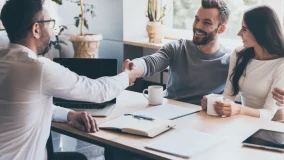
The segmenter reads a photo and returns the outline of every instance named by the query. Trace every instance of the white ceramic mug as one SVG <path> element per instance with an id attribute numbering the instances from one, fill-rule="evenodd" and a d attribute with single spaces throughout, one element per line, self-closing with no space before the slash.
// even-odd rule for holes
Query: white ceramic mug
<path id="1" fill-rule="evenodd" d="M 150 105 L 157 105 L 162 104 L 163 100 L 163 86 L 155 85 L 151 86 L 149 86 L 148 89 L 144 89 L 143 92 L 144 97 L 147 98 Z M 146 91 L 148 91 L 148 98 L 145 94 Z"/>
<path id="2" fill-rule="evenodd" d="M 216 116 L 220 116 L 215 112 L 214 108 L 214 104 L 218 101 L 224 102 L 223 101 L 223 95 L 215 94 L 210 94 L 206 96 L 207 98 L 207 114 L 209 115 Z"/>

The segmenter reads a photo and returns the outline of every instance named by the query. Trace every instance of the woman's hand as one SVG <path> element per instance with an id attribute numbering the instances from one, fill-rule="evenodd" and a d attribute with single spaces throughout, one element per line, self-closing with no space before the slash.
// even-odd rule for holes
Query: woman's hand
<path id="1" fill-rule="evenodd" d="M 240 114 L 241 109 L 241 105 L 240 104 L 236 104 L 236 103 L 230 100 L 224 100 L 224 102 L 219 101 L 214 104 L 214 108 L 217 114 L 221 115 L 219 116 L 224 116 L 229 117 L 235 115 Z"/>
<path id="2" fill-rule="evenodd" d="M 284 90 L 283 90 L 279 88 L 274 88 L 273 92 L 272 90 L 273 98 L 277 101 L 277 105 L 281 107 L 284 105 Z"/>
<path id="3" fill-rule="evenodd" d="M 201 100 L 201 102 L 202 110 L 206 111 L 207 109 L 207 98 L 205 95 Z"/>

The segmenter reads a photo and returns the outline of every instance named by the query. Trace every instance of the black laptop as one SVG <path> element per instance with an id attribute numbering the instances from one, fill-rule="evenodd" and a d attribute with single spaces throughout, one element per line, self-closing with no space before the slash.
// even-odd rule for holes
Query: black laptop
<path id="1" fill-rule="evenodd" d="M 92 79 L 96 79 L 105 76 L 113 76 L 117 75 L 117 60 L 115 59 L 94 59 L 74 58 L 54 58 L 53 60 L 58 63 L 65 67 L 81 76 L 85 76 Z M 113 109 L 115 107 L 116 99 L 114 99 L 108 102 L 97 104 L 99 103 L 94 103 L 78 101 L 67 100 L 54 97 L 53 102 L 56 105 L 67 108 L 70 108 L 77 111 L 84 111 L 88 112 L 93 116 L 107 116 Z"/>

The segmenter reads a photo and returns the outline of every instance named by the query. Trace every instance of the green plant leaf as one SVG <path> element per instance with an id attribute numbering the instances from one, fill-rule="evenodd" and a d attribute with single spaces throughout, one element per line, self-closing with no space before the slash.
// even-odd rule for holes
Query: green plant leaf
<path id="1" fill-rule="evenodd" d="M 61 50 L 61 46 L 59 45 L 54 45 L 54 48 L 60 51 Z"/>
<path id="2" fill-rule="evenodd" d="M 86 19 L 84 19 L 84 25 L 88 30 L 89 28 L 89 27 Z"/>
<path id="3" fill-rule="evenodd" d="M 54 2 L 60 5 L 62 5 L 62 0 L 51 0 Z"/>
<path id="4" fill-rule="evenodd" d="M 60 40 L 59 42 L 58 40 L 58 43 L 66 45 L 69 45 L 65 42 Z"/>
<path id="5" fill-rule="evenodd" d="M 68 29 L 67 26 L 63 25 L 58 26 L 61 28 Z"/>
<path id="6" fill-rule="evenodd" d="M 60 35 L 65 29 L 66 28 L 60 28 L 60 30 L 58 34 Z"/>
<path id="7" fill-rule="evenodd" d="M 91 11 L 91 14 L 92 18 L 96 17 L 96 15 L 94 11 Z"/>
<path id="8" fill-rule="evenodd" d="M 79 18 L 75 20 L 75 26 L 78 27 L 79 25 L 80 19 Z"/>

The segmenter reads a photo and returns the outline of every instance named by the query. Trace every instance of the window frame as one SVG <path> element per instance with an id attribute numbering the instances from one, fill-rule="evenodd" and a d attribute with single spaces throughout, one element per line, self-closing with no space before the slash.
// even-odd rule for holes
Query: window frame
<path id="1" fill-rule="evenodd" d="M 165 27 L 165 38 L 167 39 L 171 39 L 175 40 L 180 39 L 187 39 L 192 40 L 193 35 L 193 31 L 192 30 L 180 29 Z M 268 5 L 273 8 L 276 12 L 280 20 L 282 26 L 283 28 L 284 14 L 284 1 L 280 0 L 262 0 L 261 4 Z M 242 45 L 241 39 L 225 38 L 221 37 L 220 39 L 221 43 L 222 44 L 230 48 L 235 48 Z M 169 21 L 173 21 L 173 16 L 171 16 Z M 171 3 L 173 3 L 172 1 Z"/>

